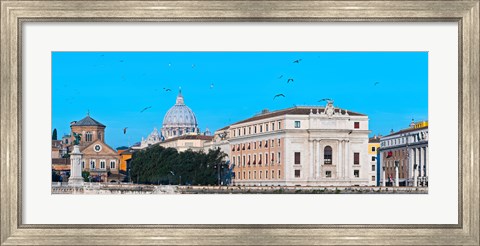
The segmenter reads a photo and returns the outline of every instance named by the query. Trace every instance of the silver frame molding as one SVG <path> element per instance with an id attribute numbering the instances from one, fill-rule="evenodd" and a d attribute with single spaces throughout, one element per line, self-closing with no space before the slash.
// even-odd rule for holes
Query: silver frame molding
<path id="1" fill-rule="evenodd" d="M 229 0 L 219 1 L 144 1 L 140 0 L 124 1 L 109 0 L 105 1 L 53 1 L 49 0 L 31 1 L 14 0 L 10 1 L 0 0 L 1 35 L 0 52 L 1 89 L 0 96 L 0 245 L 222 245 L 343 245 L 348 244 L 379 245 L 480 245 L 480 197 L 480 162 L 480 139 L 479 20 L 479 0 L 467 1 L 448 0 L 388 1 L 240 1 Z M 22 224 L 22 97 L 21 47 L 22 22 L 67 22 L 263 22 L 268 21 L 283 22 L 456 22 L 459 27 L 459 97 L 459 222 L 455 225 L 30 225 Z"/>

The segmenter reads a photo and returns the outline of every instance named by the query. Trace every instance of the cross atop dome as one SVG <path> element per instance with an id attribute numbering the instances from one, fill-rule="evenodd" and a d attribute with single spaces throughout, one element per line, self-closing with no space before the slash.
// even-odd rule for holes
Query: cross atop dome
<path id="1" fill-rule="evenodd" d="M 179 87 L 179 93 L 178 93 L 176 101 L 176 105 L 184 105 L 184 100 L 183 96 L 181 92 L 181 87 Z"/>

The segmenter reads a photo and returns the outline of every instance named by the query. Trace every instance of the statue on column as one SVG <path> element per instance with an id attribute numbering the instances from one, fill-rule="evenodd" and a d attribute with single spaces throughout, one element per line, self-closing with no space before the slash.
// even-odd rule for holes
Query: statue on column
<path id="1" fill-rule="evenodd" d="M 70 169 L 70 177 L 68 183 L 69 186 L 79 187 L 83 187 L 84 181 L 82 175 L 82 169 L 81 162 L 82 154 L 79 150 L 79 146 L 78 145 L 74 145 L 74 149 L 70 155 L 71 164 Z"/>

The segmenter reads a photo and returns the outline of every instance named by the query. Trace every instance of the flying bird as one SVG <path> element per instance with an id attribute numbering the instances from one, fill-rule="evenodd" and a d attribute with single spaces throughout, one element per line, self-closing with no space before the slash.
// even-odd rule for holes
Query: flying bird
<path id="1" fill-rule="evenodd" d="M 192 68 L 195 68 L 196 65 L 194 64 L 192 64 Z"/>
<path id="2" fill-rule="evenodd" d="M 300 63 L 298 62 L 302 61 L 302 59 L 298 59 L 292 62 L 295 63 Z"/>
<path id="3" fill-rule="evenodd" d="M 287 83 L 293 82 L 295 80 L 293 78 L 289 78 L 287 81 Z"/>
<path id="4" fill-rule="evenodd" d="M 274 96 L 273 100 L 274 100 L 278 97 L 285 97 L 285 95 L 283 94 L 278 94 Z"/>
<path id="5" fill-rule="evenodd" d="M 128 127 L 126 127 L 123 129 L 123 132 L 125 135 Z"/>
<path id="6" fill-rule="evenodd" d="M 124 62 L 124 60 L 120 60 L 119 62 Z"/>
<path id="7" fill-rule="evenodd" d="M 162 88 L 167 92 L 172 90 L 168 88 L 167 88 Z"/>
<path id="8" fill-rule="evenodd" d="M 333 101 L 333 100 L 328 98 L 324 98 L 320 100 L 317 102 L 329 101 Z"/>
<path id="9" fill-rule="evenodd" d="M 282 75 L 277 78 L 280 79 L 284 76 Z"/>
<path id="10" fill-rule="evenodd" d="M 144 112 L 146 110 L 151 108 L 151 106 L 147 107 L 146 107 L 139 112 Z"/>
<path id="11" fill-rule="evenodd" d="M 374 85 L 375 86 L 379 84 L 381 82 L 375 82 Z"/>

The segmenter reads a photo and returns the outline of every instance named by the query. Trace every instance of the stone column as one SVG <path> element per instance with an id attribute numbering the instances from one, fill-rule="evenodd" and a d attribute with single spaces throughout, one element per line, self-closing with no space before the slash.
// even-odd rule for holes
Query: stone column
<path id="1" fill-rule="evenodd" d="M 70 176 L 68 184 L 69 186 L 82 187 L 84 183 L 82 175 L 82 171 L 81 162 L 82 155 L 80 151 L 79 150 L 79 146 L 75 145 L 73 150 L 71 154 L 70 155 L 71 163 Z"/>
<path id="2" fill-rule="evenodd" d="M 316 153 L 317 157 L 316 164 L 316 177 L 317 179 L 320 178 L 320 158 L 321 160 L 320 155 L 320 144 L 321 140 L 319 140 L 318 142 L 317 140 Z"/>
<path id="3" fill-rule="evenodd" d="M 422 150 L 421 148 L 417 148 L 418 151 L 419 173 L 421 186 L 423 186 L 423 180 L 422 176 L 424 176 L 424 164 L 422 160 Z"/>
<path id="4" fill-rule="evenodd" d="M 422 168 L 421 153 L 420 148 L 416 148 L 417 152 L 418 168 L 419 174 L 417 175 L 422 176 L 422 170 L 423 166 Z"/>
<path id="5" fill-rule="evenodd" d="M 341 169 L 340 171 L 342 160 L 342 144 L 343 140 L 338 140 L 337 157 L 337 161 L 335 162 L 336 168 L 336 173 L 335 178 L 337 178 L 337 179 L 341 177 Z M 333 154 L 332 157 L 333 159 Z"/>
<path id="6" fill-rule="evenodd" d="M 314 140 L 312 140 L 307 144 L 309 144 L 310 156 L 310 162 L 309 166 L 310 174 L 309 173 L 310 179 L 313 179 L 315 176 L 313 170 L 314 163 L 315 157 L 315 151 L 313 143 Z"/>
<path id="7" fill-rule="evenodd" d="M 350 170 L 350 144 L 349 140 L 346 140 L 345 153 L 345 178 L 349 179 L 351 177 Z"/>
<path id="8" fill-rule="evenodd" d="M 395 186 L 398 187 L 399 185 L 399 161 L 394 161 L 395 169 Z"/>
<path id="9" fill-rule="evenodd" d="M 417 175 L 418 177 L 417 172 L 417 164 L 414 164 L 413 173 L 413 181 L 414 179 L 413 184 L 414 185 L 412 186 L 417 187 Z"/>
<path id="10" fill-rule="evenodd" d="M 428 181 L 429 168 L 428 153 L 428 146 L 426 146 L 424 150 L 426 151 L 424 151 L 425 157 L 425 164 L 426 168 L 425 173 L 426 181 Z"/>
<path id="11" fill-rule="evenodd" d="M 386 179 L 385 168 L 386 168 L 384 164 L 382 167 L 382 186 L 385 187 L 386 185 Z"/>
<path id="12" fill-rule="evenodd" d="M 341 151 L 342 158 L 341 165 L 341 173 L 342 179 L 345 179 L 346 178 L 345 173 L 346 160 L 345 155 L 345 140 L 342 140 L 341 145 L 342 146 Z"/>

